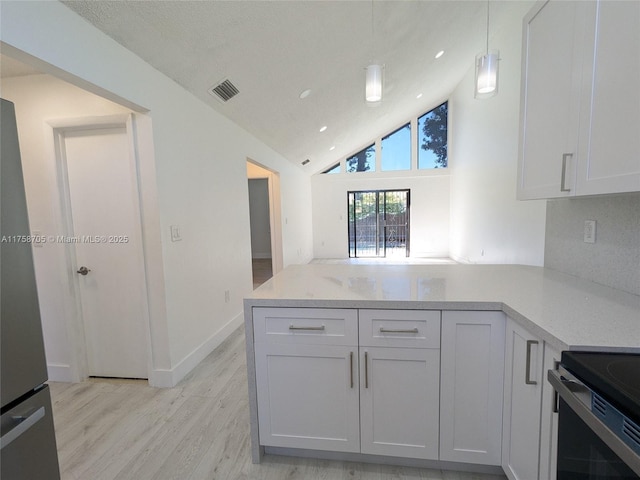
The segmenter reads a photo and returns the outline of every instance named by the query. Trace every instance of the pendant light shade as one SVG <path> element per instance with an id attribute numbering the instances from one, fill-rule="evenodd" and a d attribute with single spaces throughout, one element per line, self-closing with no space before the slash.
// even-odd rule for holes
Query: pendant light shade
<path id="1" fill-rule="evenodd" d="M 493 51 L 482 54 L 478 54 L 476 57 L 475 80 L 475 98 L 486 98 L 497 94 L 498 88 L 498 77 L 499 55 L 499 51 Z"/>
<path id="2" fill-rule="evenodd" d="M 486 51 L 475 56 L 475 92 L 474 97 L 479 99 L 491 97 L 497 94 L 498 88 L 498 74 L 499 52 L 496 50 L 489 51 L 489 24 L 490 4 L 489 0 L 487 0 L 486 21 Z"/>
<path id="3" fill-rule="evenodd" d="M 381 65 L 371 64 L 366 69 L 366 76 L 365 97 L 367 102 L 380 102 L 382 99 L 382 71 L 383 69 Z"/>

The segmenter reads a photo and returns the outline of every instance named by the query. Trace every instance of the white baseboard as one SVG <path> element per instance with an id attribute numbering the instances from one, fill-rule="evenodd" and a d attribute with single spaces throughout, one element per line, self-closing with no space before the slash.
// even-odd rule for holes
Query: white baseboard
<path id="1" fill-rule="evenodd" d="M 194 368 L 216 348 L 234 331 L 244 322 L 244 314 L 241 312 L 219 330 L 200 345 L 184 358 L 170 370 L 153 370 L 149 378 L 149 384 L 154 387 L 166 388 L 170 388 L 176 385 Z"/>
<path id="2" fill-rule="evenodd" d="M 71 366 L 64 364 L 47 364 L 48 380 L 56 382 L 65 382 L 70 383 L 75 381 Z"/>

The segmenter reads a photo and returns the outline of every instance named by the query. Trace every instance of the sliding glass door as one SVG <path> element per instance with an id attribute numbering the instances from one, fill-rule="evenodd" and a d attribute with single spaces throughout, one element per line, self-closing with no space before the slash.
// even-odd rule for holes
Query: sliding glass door
<path id="1" fill-rule="evenodd" d="M 409 232 L 410 190 L 377 190 L 375 191 L 348 191 L 348 203 L 349 257 L 409 257 Z"/>

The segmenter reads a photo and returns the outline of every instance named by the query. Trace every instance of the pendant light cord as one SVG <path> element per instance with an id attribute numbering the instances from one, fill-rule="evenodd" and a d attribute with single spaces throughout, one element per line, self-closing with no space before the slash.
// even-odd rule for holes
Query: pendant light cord
<path id="1" fill-rule="evenodd" d="M 373 57 L 375 50 L 375 39 L 374 18 L 374 0 L 372 0 L 371 5 L 371 38 L 372 36 L 371 57 L 373 61 Z"/>
<path id="2" fill-rule="evenodd" d="M 371 5 L 371 30 L 372 38 L 374 38 L 374 0 L 372 0 Z"/>
<path id="3" fill-rule="evenodd" d="M 486 35 L 486 52 L 488 55 L 489 51 L 489 14 L 490 0 L 487 0 L 487 8 Z"/>

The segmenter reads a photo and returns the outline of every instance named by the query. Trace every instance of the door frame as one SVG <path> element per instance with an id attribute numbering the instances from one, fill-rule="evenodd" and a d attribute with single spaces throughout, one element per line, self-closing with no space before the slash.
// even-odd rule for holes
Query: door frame
<path id="1" fill-rule="evenodd" d="M 91 117 L 87 117 L 56 120 L 47 122 L 52 129 L 56 179 L 60 207 L 62 235 L 66 237 L 74 236 L 66 156 L 64 149 L 64 137 L 69 132 L 111 128 L 124 128 L 126 132 L 133 179 L 132 184 L 134 191 L 134 214 L 137 220 L 137 227 L 140 244 L 140 251 L 135 261 L 139 262 L 142 274 L 141 296 L 143 315 L 141 319 L 144 333 L 143 344 L 139 347 L 144 349 L 147 362 L 147 379 L 152 380 L 153 366 L 151 347 L 150 314 L 147 275 L 147 258 L 145 252 L 144 224 L 141 213 L 140 160 L 136 146 L 136 135 L 132 114 Z M 88 363 L 84 322 L 82 315 L 79 279 L 75 273 L 78 267 L 76 263 L 75 244 L 67 241 L 64 245 L 64 263 L 61 267 L 67 274 L 62 276 L 68 281 L 70 300 L 67 305 L 66 332 L 73 350 L 70 357 L 71 381 L 78 382 L 88 377 Z"/>

